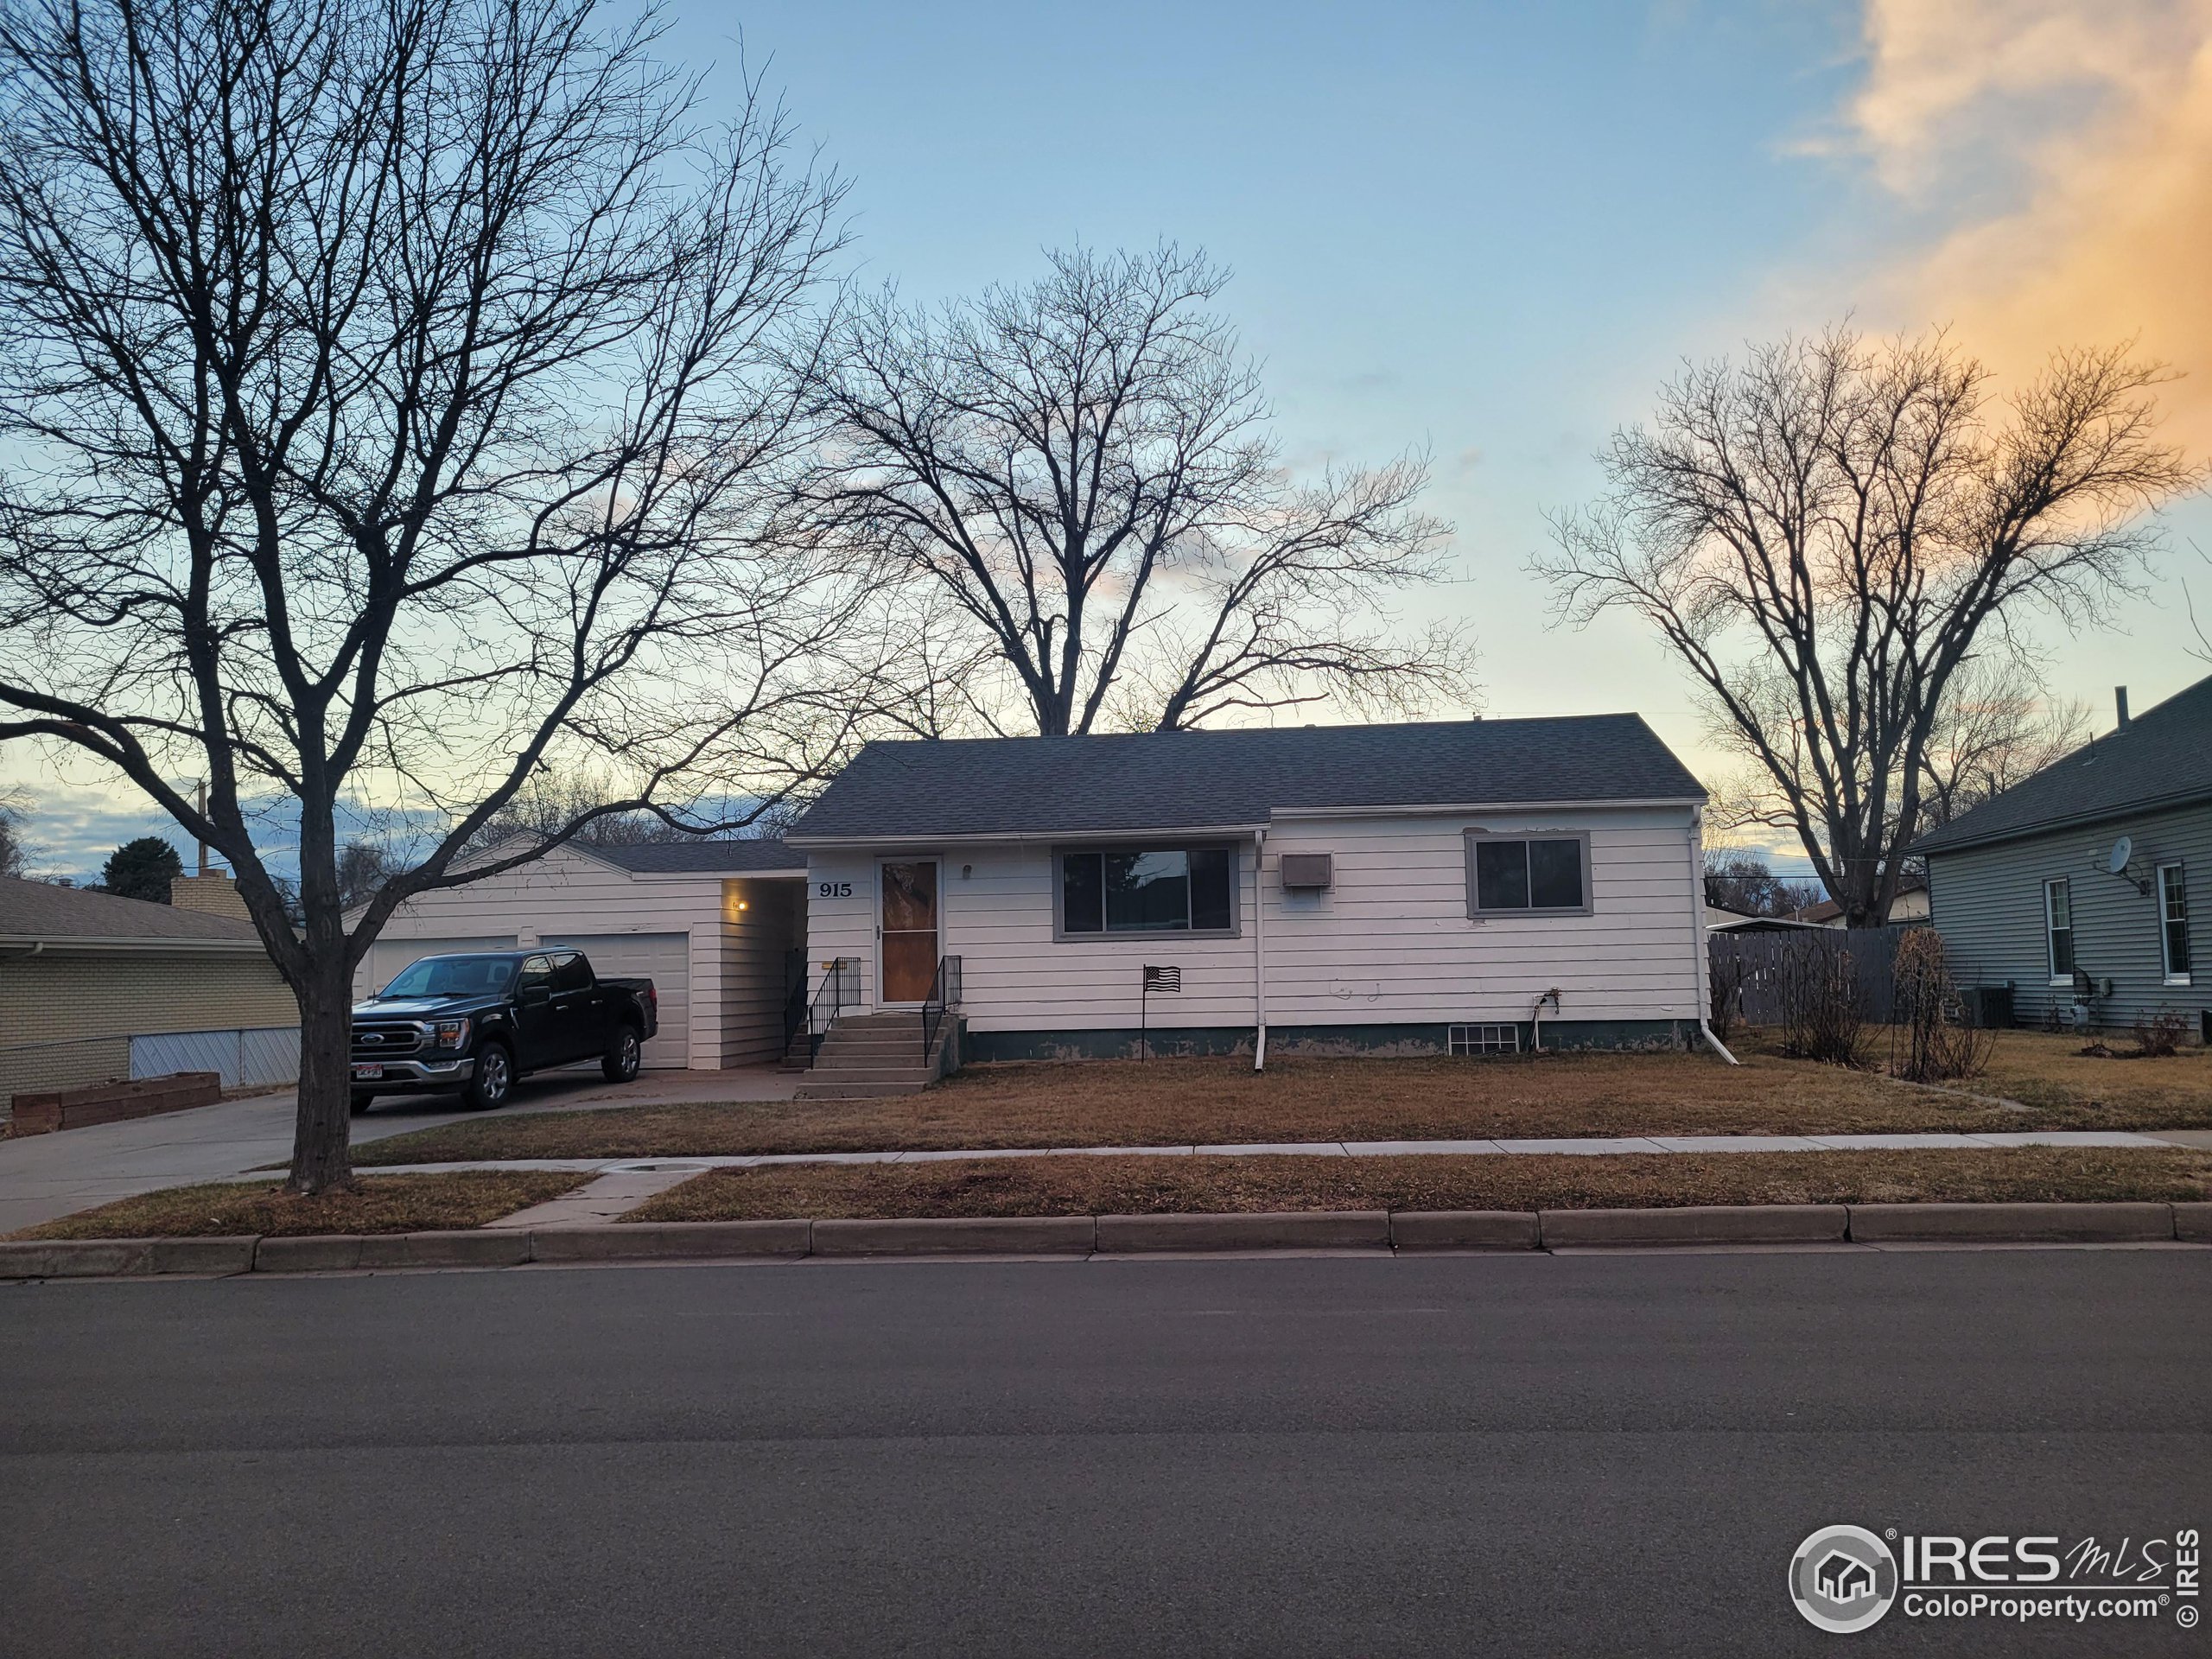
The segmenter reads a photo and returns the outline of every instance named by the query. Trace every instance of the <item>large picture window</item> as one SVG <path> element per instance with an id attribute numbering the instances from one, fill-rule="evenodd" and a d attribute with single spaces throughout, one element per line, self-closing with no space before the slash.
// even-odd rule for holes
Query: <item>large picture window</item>
<path id="1" fill-rule="evenodd" d="M 1471 915 L 1522 912 L 1582 913 L 1590 910 L 1587 864 L 1588 842 L 1586 836 L 1510 837 L 1470 832 L 1467 836 Z"/>
<path id="2" fill-rule="evenodd" d="M 1069 936 L 1171 932 L 1227 934 L 1234 931 L 1235 858 L 1230 848 L 1147 848 L 1062 852 L 1059 855 L 1061 931 Z"/>
<path id="3" fill-rule="evenodd" d="M 2070 907 L 2070 885 L 2067 879 L 2053 879 L 2045 883 L 2048 955 L 2051 982 L 2070 982 L 2075 969 L 2073 927 Z"/>
<path id="4" fill-rule="evenodd" d="M 2191 968 L 2184 866 L 2177 862 L 2159 865 L 2156 871 L 2156 896 L 2158 904 L 2164 977 L 2168 984 L 2190 984 Z"/>

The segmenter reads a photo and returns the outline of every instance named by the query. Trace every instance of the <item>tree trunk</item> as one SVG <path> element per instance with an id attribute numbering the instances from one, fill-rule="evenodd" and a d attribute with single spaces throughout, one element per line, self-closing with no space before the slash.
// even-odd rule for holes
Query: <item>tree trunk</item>
<path id="1" fill-rule="evenodd" d="M 291 1192 L 307 1196 L 351 1185 L 350 1141 L 351 1104 L 350 1055 L 351 988 L 340 950 L 334 963 L 315 958 L 296 991 L 301 1015 L 300 1065 L 295 1146 L 289 1184 Z"/>

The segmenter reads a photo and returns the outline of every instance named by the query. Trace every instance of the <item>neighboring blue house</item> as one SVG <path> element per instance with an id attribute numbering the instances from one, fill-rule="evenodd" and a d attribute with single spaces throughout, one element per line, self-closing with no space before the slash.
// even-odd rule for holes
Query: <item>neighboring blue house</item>
<path id="1" fill-rule="evenodd" d="M 1929 862 L 1932 917 L 1962 985 L 2012 985 L 2015 1020 L 2120 1029 L 2158 1012 L 2179 1013 L 2202 1039 L 2212 1042 L 2212 678 L 2206 678 L 2131 721 L 2121 689 L 2117 728 L 1915 843 Z"/>

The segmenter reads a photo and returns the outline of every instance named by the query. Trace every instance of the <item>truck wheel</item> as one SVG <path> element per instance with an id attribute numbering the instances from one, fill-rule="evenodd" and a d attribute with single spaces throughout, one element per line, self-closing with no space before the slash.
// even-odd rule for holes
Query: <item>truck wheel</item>
<path id="1" fill-rule="evenodd" d="M 499 1042 L 483 1043 L 477 1052 L 474 1071 L 463 1091 L 463 1103 L 471 1109 L 489 1110 L 505 1104 L 511 1093 L 515 1074 L 511 1052 Z"/>
<path id="2" fill-rule="evenodd" d="M 353 1115 L 359 1115 L 365 1111 L 375 1098 L 373 1092 L 355 1090 L 351 1094 L 351 1110 Z"/>
<path id="3" fill-rule="evenodd" d="M 607 1082 L 625 1083 L 635 1079 L 641 1065 L 641 1042 L 636 1026 L 625 1023 L 619 1026 L 602 1058 L 602 1074 Z"/>

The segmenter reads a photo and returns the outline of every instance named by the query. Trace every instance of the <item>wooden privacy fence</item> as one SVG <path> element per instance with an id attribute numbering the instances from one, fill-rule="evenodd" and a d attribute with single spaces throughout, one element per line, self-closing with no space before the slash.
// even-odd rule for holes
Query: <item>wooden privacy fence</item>
<path id="1" fill-rule="evenodd" d="M 1833 955 L 1839 972 L 1847 966 L 1856 986 L 1862 1018 L 1875 1024 L 1890 1024 L 1895 1015 L 1893 969 L 1898 943 L 1918 923 L 1858 930 L 1802 928 L 1774 932 L 1715 932 L 1708 934 L 1709 966 L 1715 999 L 1739 969 L 1737 1020 L 1751 1025 L 1775 1025 L 1783 1021 L 1778 988 L 1786 971 L 1809 952 Z"/>

